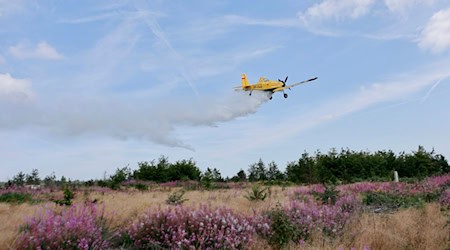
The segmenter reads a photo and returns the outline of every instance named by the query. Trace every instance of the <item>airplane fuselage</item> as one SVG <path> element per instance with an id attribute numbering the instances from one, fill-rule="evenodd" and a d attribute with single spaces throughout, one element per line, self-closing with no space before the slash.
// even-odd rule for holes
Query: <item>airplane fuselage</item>
<path id="1" fill-rule="evenodd" d="M 272 93 L 279 92 L 279 91 L 283 92 L 283 95 L 286 99 L 288 96 L 284 91 L 287 89 L 291 89 L 291 88 L 307 82 L 313 81 L 317 79 L 317 77 L 312 78 L 304 81 L 295 83 L 291 85 L 286 86 L 287 77 L 283 80 L 270 80 L 264 77 L 260 77 L 258 82 L 254 84 L 250 84 L 246 76 L 246 74 L 242 74 L 241 78 L 242 82 L 242 83 L 241 87 L 237 87 L 234 89 L 239 90 L 250 91 L 249 95 L 251 95 L 254 90 L 271 92 L 270 99 L 272 99 Z"/>
<path id="2" fill-rule="evenodd" d="M 261 77 L 258 82 L 254 84 L 250 84 L 246 86 L 242 86 L 242 89 L 246 91 L 251 91 L 255 90 L 262 91 L 272 91 L 278 88 L 283 87 L 283 83 L 279 81 L 273 80 L 268 80 L 265 78 Z"/>

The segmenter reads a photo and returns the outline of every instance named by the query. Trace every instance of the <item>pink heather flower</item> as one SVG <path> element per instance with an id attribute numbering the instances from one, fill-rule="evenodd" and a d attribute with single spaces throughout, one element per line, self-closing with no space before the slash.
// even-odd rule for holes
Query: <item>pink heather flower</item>
<path id="1" fill-rule="evenodd" d="M 15 244 L 14 248 L 19 249 L 108 249 L 109 243 L 103 238 L 104 226 L 103 210 L 99 210 L 94 204 L 87 206 L 73 206 L 66 209 L 59 213 L 50 209 L 29 220 L 25 225 L 19 235 Z"/>
<path id="2" fill-rule="evenodd" d="M 139 218 L 137 223 L 144 226 L 136 227 L 136 222 L 124 232 L 132 241 L 135 247 L 140 248 L 147 248 L 158 247 L 176 249 L 211 249 L 215 248 L 224 249 L 242 249 L 251 243 L 255 230 L 251 223 L 250 219 L 235 213 L 231 210 L 226 208 L 219 208 L 213 209 L 204 205 L 199 209 L 186 208 L 179 206 L 174 208 L 170 207 L 164 210 L 150 211 Z"/>
<path id="3" fill-rule="evenodd" d="M 439 201 L 441 205 L 445 207 L 450 208 L 450 188 L 447 188 L 442 194 Z"/>

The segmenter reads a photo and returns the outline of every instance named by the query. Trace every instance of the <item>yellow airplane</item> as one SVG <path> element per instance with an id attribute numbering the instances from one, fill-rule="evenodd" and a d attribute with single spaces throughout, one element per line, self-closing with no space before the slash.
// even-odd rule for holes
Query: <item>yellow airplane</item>
<path id="1" fill-rule="evenodd" d="M 260 77 L 258 82 L 254 84 L 249 84 L 246 74 L 242 74 L 242 86 L 236 87 L 235 86 L 235 90 L 239 90 L 250 91 L 249 95 L 251 95 L 254 90 L 261 91 L 271 92 L 270 99 L 272 99 L 272 94 L 276 92 L 282 91 L 284 95 L 283 95 L 285 99 L 289 96 L 283 91 L 299 85 L 305 83 L 316 80 L 318 78 L 316 77 L 300 82 L 290 85 L 286 86 L 286 82 L 288 78 L 287 76 L 284 81 L 279 79 L 277 80 L 270 80 L 264 77 Z"/>

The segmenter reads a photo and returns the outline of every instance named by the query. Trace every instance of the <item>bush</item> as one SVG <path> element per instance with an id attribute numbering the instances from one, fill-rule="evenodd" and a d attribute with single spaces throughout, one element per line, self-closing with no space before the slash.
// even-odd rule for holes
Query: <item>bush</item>
<path id="1" fill-rule="evenodd" d="M 0 202 L 19 204 L 20 204 L 33 201 L 32 196 L 31 194 L 27 193 L 8 192 L 7 193 L 1 194 L 0 195 Z"/>
<path id="2" fill-rule="evenodd" d="M 185 192 L 184 190 L 180 190 L 175 192 L 174 192 L 167 197 L 166 203 L 170 205 L 183 205 L 181 204 L 188 200 L 189 199 L 183 199 Z"/>
<path id="3" fill-rule="evenodd" d="M 143 249 L 243 249 L 247 248 L 255 231 L 249 219 L 226 208 L 213 208 L 203 206 L 199 209 L 186 208 L 179 206 L 173 208 L 169 208 L 165 210 L 149 211 L 146 215 L 142 216 L 123 233 L 123 238 L 127 240 L 134 248 Z"/>
<path id="4" fill-rule="evenodd" d="M 258 185 L 253 185 L 250 192 L 246 193 L 248 194 L 244 197 L 251 201 L 264 201 L 267 197 L 269 193 L 269 189 L 270 188 L 266 187 L 265 188 Z"/>
<path id="5" fill-rule="evenodd" d="M 30 220 L 22 227 L 16 242 L 13 249 L 105 249 L 109 249 L 109 244 L 106 239 L 107 233 L 106 222 L 103 216 L 103 210 L 99 209 L 93 204 L 88 206 L 73 206 L 65 210 L 60 213 L 53 210 L 49 210 Z"/>
<path id="6" fill-rule="evenodd" d="M 65 185 L 64 190 L 64 195 L 63 199 L 59 200 L 54 200 L 55 203 L 59 205 L 64 206 L 62 205 L 68 206 L 72 205 L 72 200 L 74 197 L 74 193 L 69 189 L 67 185 Z"/>
<path id="7" fill-rule="evenodd" d="M 282 248 L 290 242 L 299 243 L 309 240 L 314 231 L 321 233 L 329 237 L 334 238 L 340 235 L 344 232 L 344 228 L 354 213 L 359 210 L 358 202 L 355 196 L 351 195 L 347 195 L 337 198 L 335 205 L 317 203 L 313 200 L 305 201 L 293 201 L 287 206 L 282 207 L 278 205 L 277 207 L 267 212 L 261 217 L 256 216 L 256 232 L 263 238 L 268 239 L 270 245 L 275 248 Z M 265 228 L 265 223 L 269 223 L 269 229 Z"/>
<path id="8" fill-rule="evenodd" d="M 389 193 L 377 192 L 367 192 L 363 198 L 363 204 L 370 206 L 376 206 L 380 208 L 391 209 L 405 208 L 414 207 L 423 207 L 425 203 L 425 199 L 422 195 L 402 194 Z"/>
<path id="9" fill-rule="evenodd" d="M 291 219 L 282 208 L 279 204 L 274 209 L 268 212 L 268 216 L 270 220 L 271 230 L 270 237 L 269 235 L 268 241 L 271 246 L 276 249 L 280 249 L 287 245 L 289 242 L 294 241 L 298 238 L 299 234 L 298 229 L 291 221 Z"/>
<path id="10" fill-rule="evenodd" d="M 138 183 L 134 185 L 135 188 L 140 191 L 146 191 L 148 190 L 148 186 L 144 184 L 140 183 Z"/>
<path id="11" fill-rule="evenodd" d="M 323 192 L 319 192 L 313 191 L 311 193 L 314 197 L 322 202 L 322 204 L 335 204 L 339 194 L 339 192 L 334 185 L 327 185 L 326 184 L 325 189 Z"/>

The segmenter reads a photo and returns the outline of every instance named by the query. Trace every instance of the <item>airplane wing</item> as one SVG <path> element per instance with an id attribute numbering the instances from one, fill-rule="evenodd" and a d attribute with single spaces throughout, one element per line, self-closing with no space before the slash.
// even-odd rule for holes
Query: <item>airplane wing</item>
<path id="1" fill-rule="evenodd" d="M 313 81 L 317 79 L 317 77 L 316 77 L 300 82 L 296 83 L 284 87 L 280 87 L 273 90 L 273 92 L 283 91 L 283 90 L 287 89 L 291 89 L 291 88 L 308 82 Z"/>

